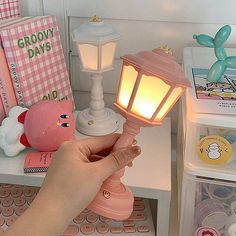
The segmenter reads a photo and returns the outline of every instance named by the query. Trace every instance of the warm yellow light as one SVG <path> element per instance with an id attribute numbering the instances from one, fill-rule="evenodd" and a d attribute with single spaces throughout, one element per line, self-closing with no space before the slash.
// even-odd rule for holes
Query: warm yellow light
<path id="1" fill-rule="evenodd" d="M 174 89 L 173 90 L 170 95 L 166 102 L 162 108 L 158 113 L 155 119 L 155 121 L 159 120 L 163 120 L 162 119 L 166 114 L 169 110 L 175 103 L 182 93 L 183 91 L 184 90 L 180 87 L 178 87 Z"/>
<path id="2" fill-rule="evenodd" d="M 102 52 L 101 65 L 101 69 L 104 69 L 112 66 L 115 52 L 116 48 L 116 42 L 112 42 L 110 43 L 109 43 L 102 45 Z"/>
<path id="3" fill-rule="evenodd" d="M 80 57 L 83 67 L 84 68 L 90 70 L 97 70 L 98 68 L 98 50 L 97 46 L 96 46 L 89 44 L 79 44 L 78 49 L 80 53 Z"/>
<path id="4" fill-rule="evenodd" d="M 132 66 L 128 65 L 124 65 L 121 77 L 121 83 L 119 92 L 118 97 L 117 103 L 123 107 L 127 109 L 128 105 L 130 98 L 138 73 Z"/>
<path id="5" fill-rule="evenodd" d="M 170 86 L 160 79 L 156 77 L 152 76 L 142 75 L 142 77 L 134 101 L 131 111 L 136 114 L 144 117 L 150 119 L 157 108 L 169 90 Z"/>

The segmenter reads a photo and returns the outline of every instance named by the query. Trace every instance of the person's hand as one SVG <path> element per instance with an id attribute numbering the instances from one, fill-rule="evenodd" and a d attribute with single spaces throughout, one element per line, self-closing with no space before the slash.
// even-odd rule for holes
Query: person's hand
<path id="1" fill-rule="evenodd" d="M 59 235 L 71 220 L 79 214 L 83 209 L 87 207 L 94 198 L 99 190 L 103 182 L 112 174 L 116 171 L 132 163 L 133 159 L 140 154 L 140 149 L 138 146 L 134 146 L 112 152 L 107 156 L 100 160 L 94 161 L 101 152 L 110 151 L 120 135 L 118 134 L 107 135 L 107 136 L 85 139 L 77 141 L 69 141 L 64 143 L 54 155 L 52 163 L 48 171 L 38 195 L 32 203 L 30 208 L 23 216 L 27 217 L 33 220 L 33 216 L 38 215 L 37 219 L 38 223 L 32 230 L 41 231 L 41 233 L 37 234 L 33 231 L 30 231 L 30 235 L 51 235 Z M 44 224 L 45 229 L 44 231 L 38 226 Z M 46 223 L 44 218 L 48 218 Z M 19 230 L 17 235 L 20 235 Z"/>
<path id="2" fill-rule="evenodd" d="M 106 180 L 111 174 L 132 162 L 133 159 L 140 154 L 140 148 L 136 146 L 131 147 L 110 153 L 107 157 L 99 161 L 93 162 L 89 162 L 93 155 L 105 150 L 111 149 L 119 137 L 118 133 L 101 137 L 87 139 L 76 141 L 65 142 L 57 152 L 55 153 L 51 167 L 49 169 L 41 189 L 42 194 L 50 195 L 50 197 L 59 198 L 66 206 L 68 213 L 71 217 L 74 217 L 87 206 L 93 199 L 99 190 L 104 180 Z"/>

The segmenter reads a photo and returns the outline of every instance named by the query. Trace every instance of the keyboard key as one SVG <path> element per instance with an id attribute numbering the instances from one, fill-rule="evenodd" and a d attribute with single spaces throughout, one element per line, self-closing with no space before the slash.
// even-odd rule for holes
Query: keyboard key
<path id="1" fill-rule="evenodd" d="M 99 216 L 100 221 L 104 222 L 108 222 L 112 219 L 102 216 Z"/>
<path id="2" fill-rule="evenodd" d="M 80 223 L 84 222 L 85 218 L 85 215 L 83 214 L 78 215 L 76 218 L 73 219 L 74 223 L 78 224 L 82 224 Z"/>
<path id="3" fill-rule="evenodd" d="M 6 219 L 6 223 L 8 227 L 14 223 L 16 221 L 17 217 L 18 216 L 13 215 L 12 216 Z"/>
<path id="4" fill-rule="evenodd" d="M 144 199 L 139 197 L 134 197 L 134 202 L 139 201 L 144 201 Z"/>
<path id="5" fill-rule="evenodd" d="M 90 210 L 86 208 L 85 208 L 82 213 L 86 213 L 90 212 Z"/>
<path id="6" fill-rule="evenodd" d="M 145 206 L 139 206 L 135 205 L 137 206 L 134 205 L 133 210 L 136 211 L 141 211 L 145 210 Z"/>
<path id="7" fill-rule="evenodd" d="M 10 194 L 10 189 L 6 188 L 1 188 L 0 191 L 0 198 L 4 198 L 9 196 Z"/>
<path id="8" fill-rule="evenodd" d="M 2 217 L 0 217 L 0 226 L 1 226 L 5 223 L 5 219 Z"/>
<path id="9" fill-rule="evenodd" d="M 4 188 L 13 188 L 14 185 L 8 184 L 2 184 L 1 187 Z"/>
<path id="10" fill-rule="evenodd" d="M 151 231 L 150 230 L 149 226 L 138 226 L 137 228 L 138 232 L 143 233 Z"/>
<path id="11" fill-rule="evenodd" d="M 145 203 L 142 201 L 138 201 L 134 202 L 134 207 L 145 207 Z"/>
<path id="12" fill-rule="evenodd" d="M 96 229 L 98 233 L 104 234 L 108 232 L 109 230 L 109 225 L 105 223 L 101 222 L 97 224 Z"/>
<path id="13" fill-rule="evenodd" d="M 4 232 L 4 231 L 0 226 L 0 234 L 1 236 Z"/>
<path id="14" fill-rule="evenodd" d="M 9 197 L 3 199 L 1 204 L 2 204 L 3 207 L 10 207 L 13 203 L 13 198 Z"/>
<path id="15" fill-rule="evenodd" d="M 144 212 L 140 211 L 133 211 L 130 217 L 129 216 L 129 220 L 140 221 L 146 220 L 146 214 Z"/>
<path id="16" fill-rule="evenodd" d="M 128 220 L 130 221 L 124 221 L 123 224 L 124 227 L 131 227 L 135 226 L 135 225 L 134 221 Z"/>
<path id="17" fill-rule="evenodd" d="M 32 196 L 30 197 L 26 197 L 26 201 L 29 206 L 33 201 L 35 197 L 36 196 Z"/>
<path id="18" fill-rule="evenodd" d="M 98 219 L 98 215 L 94 213 L 90 213 L 86 216 L 86 220 L 90 223 L 95 223 Z"/>
<path id="19" fill-rule="evenodd" d="M 124 227 L 124 232 L 128 233 L 132 233 L 136 232 L 136 231 L 135 227 L 131 226 L 127 227 Z"/>
<path id="20" fill-rule="evenodd" d="M 20 216 L 21 215 L 22 215 L 27 208 L 24 204 L 23 206 L 18 206 L 15 210 L 16 215 Z"/>
<path id="21" fill-rule="evenodd" d="M 35 189 L 31 187 L 26 187 L 23 191 L 24 196 L 29 197 L 33 196 L 35 193 Z"/>
<path id="22" fill-rule="evenodd" d="M 73 225 L 69 225 L 66 230 L 65 230 L 63 234 L 60 235 L 63 236 L 72 236 L 76 235 L 79 231 L 79 228 L 77 226 Z"/>
<path id="23" fill-rule="evenodd" d="M 23 192 L 24 191 L 20 188 L 13 188 L 12 190 L 11 188 L 11 193 L 12 197 L 15 197 L 16 198 L 21 196 Z"/>
<path id="24" fill-rule="evenodd" d="M 12 215 L 13 215 L 14 211 L 15 210 L 11 207 L 5 207 L 7 208 L 3 208 L 2 211 L 3 216 L 8 217 Z"/>
<path id="25" fill-rule="evenodd" d="M 23 197 L 19 197 L 14 199 L 14 204 L 17 206 L 21 206 L 25 204 L 26 203 L 26 199 Z"/>
<path id="26" fill-rule="evenodd" d="M 121 227 L 111 227 L 110 232 L 114 234 L 118 234 L 123 232 L 123 228 Z"/>
<path id="27" fill-rule="evenodd" d="M 83 234 L 87 235 L 91 234 L 95 232 L 95 228 L 93 224 L 89 223 L 86 223 L 82 225 L 81 226 L 80 230 Z"/>
<path id="28" fill-rule="evenodd" d="M 20 185 L 15 184 L 15 185 L 12 186 L 15 188 L 22 188 L 24 186 Z"/>

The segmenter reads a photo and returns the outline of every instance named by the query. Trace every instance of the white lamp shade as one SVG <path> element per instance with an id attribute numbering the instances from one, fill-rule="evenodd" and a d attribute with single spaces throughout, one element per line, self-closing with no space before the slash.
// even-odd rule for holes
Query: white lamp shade
<path id="1" fill-rule="evenodd" d="M 100 68 L 102 70 L 108 70 L 113 69 L 113 64 L 115 52 L 117 44 L 117 40 L 116 42 L 110 42 L 103 45 L 102 46 L 101 58 L 100 63 L 101 61 Z"/>
<path id="2" fill-rule="evenodd" d="M 87 44 L 79 44 L 78 42 L 77 47 L 80 57 L 81 62 L 82 70 L 87 71 L 97 71 L 98 69 L 98 49 L 97 45 Z"/>
<path id="3" fill-rule="evenodd" d="M 73 41 L 77 42 L 76 43 L 81 62 L 82 71 L 90 72 L 99 73 L 113 69 L 114 56 L 118 40 L 120 36 L 116 32 L 110 24 L 106 24 L 102 21 L 98 22 L 88 22 L 80 26 L 80 27 L 73 31 L 72 35 Z"/>

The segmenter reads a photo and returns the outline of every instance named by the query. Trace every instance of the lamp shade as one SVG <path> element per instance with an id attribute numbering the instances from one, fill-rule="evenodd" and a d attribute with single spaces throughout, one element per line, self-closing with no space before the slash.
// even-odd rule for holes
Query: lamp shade
<path id="1" fill-rule="evenodd" d="M 161 49 L 155 49 L 152 51 L 145 51 L 132 55 L 126 55 L 122 57 L 123 63 L 118 94 L 116 103 L 114 104 L 122 115 L 127 118 L 136 120 L 136 122 L 140 122 L 144 125 L 159 125 L 165 116 L 182 94 L 184 90 L 184 88 L 190 86 L 189 82 L 185 78 L 181 68 L 172 55 L 167 53 Z"/>
<path id="2" fill-rule="evenodd" d="M 84 23 L 78 28 L 73 31 L 72 36 L 73 41 L 75 41 L 79 55 L 81 61 L 82 71 L 90 72 L 99 73 L 113 69 L 114 56 L 118 40 L 120 36 L 115 30 L 112 26 L 99 19 L 96 17 L 89 22 Z"/>

